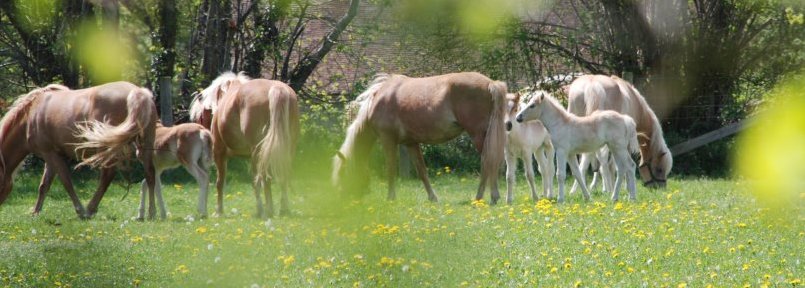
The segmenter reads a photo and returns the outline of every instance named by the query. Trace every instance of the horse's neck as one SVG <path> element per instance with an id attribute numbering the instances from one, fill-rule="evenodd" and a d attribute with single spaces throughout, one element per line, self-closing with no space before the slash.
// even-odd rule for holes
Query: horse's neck
<path id="1" fill-rule="evenodd" d="M 568 125 L 568 124 L 574 116 L 557 106 L 552 102 L 548 100 L 543 100 L 548 102 L 543 104 L 541 115 L 540 119 L 545 127 L 551 132 L 559 130 Z"/>

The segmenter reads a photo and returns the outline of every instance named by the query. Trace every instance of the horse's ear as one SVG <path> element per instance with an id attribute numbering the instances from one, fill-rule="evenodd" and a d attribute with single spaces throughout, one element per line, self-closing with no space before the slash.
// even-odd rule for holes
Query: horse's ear
<path id="1" fill-rule="evenodd" d="M 339 151 L 336 151 L 336 155 L 340 160 L 345 162 L 346 160 L 345 156 Z"/>

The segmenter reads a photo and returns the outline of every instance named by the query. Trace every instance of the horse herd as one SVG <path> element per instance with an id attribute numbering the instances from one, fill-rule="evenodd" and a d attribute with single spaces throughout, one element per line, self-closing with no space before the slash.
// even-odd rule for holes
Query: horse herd
<path id="1" fill-rule="evenodd" d="M 507 202 L 511 203 L 518 157 L 523 159 L 532 198 L 537 199 L 532 160 L 534 155 L 543 176 L 543 197 L 553 197 L 553 174 L 558 178 L 558 202 L 564 201 L 565 164 L 569 165 L 576 182 L 570 192 L 580 185 L 585 199 L 590 198 L 584 175 L 586 168 L 592 166 L 595 171 L 591 187 L 595 185 L 600 171 L 604 191 L 612 192 L 612 201 L 618 201 L 618 192 L 624 178 L 631 200 L 636 198 L 633 154 L 640 153 L 639 173 L 646 186 L 664 186 L 672 163 L 658 120 L 641 95 L 631 84 L 615 76 L 581 75 L 565 88 L 568 98 L 567 110 L 548 92 L 507 93 L 507 85 L 478 73 L 464 72 L 421 78 L 381 74 L 349 105 L 354 108 L 344 142 L 333 159 L 332 182 L 339 192 L 367 193 L 369 161 L 372 146 L 379 140 L 385 155 L 388 183 L 388 200 L 396 197 L 398 145 L 406 146 L 430 201 L 439 201 L 427 176 L 421 145 L 443 143 L 466 132 L 481 155 L 481 174 L 476 199 L 482 199 L 488 186 L 493 204 L 500 199 L 497 182 L 499 166 L 505 160 L 507 167 Z M 143 164 L 145 175 L 141 189 L 138 219 L 146 219 L 145 202 L 148 197 L 148 219 L 167 217 L 160 187 L 160 173 L 182 165 L 199 183 L 198 215 L 206 217 L 210 165 L 216 164 L 217 214 L 223 215 L 223 193 L 229 156 L 250 158 L 258 217 L 274 216 L 271 182 L 281 189 L 280 214 L 289 213 L 288 196 L 292 163 L 299 134 L 299 110 L 296 93 L 284 82 L 252 78 L 226 71 L 194 97 L 190 110 L 191 122 L 166 128 L 159 123 L 151 91 L 127 82 L 116 82 L 78 90 L 55 84 L 36 89 L 17 98 L 0 122 L 0 205 L 6 200 L 12 189 L 14 172 L 27 155 L 33 154 L 46 161 L 33 213 L 38 215 L 54 177 L 59 176 L 80 218 L 93 217 L 119 166 L 133 157 Z M 100 182 L 86 209 L 77 197 L 71 181 L 70 161 L 100 169 Z"/>

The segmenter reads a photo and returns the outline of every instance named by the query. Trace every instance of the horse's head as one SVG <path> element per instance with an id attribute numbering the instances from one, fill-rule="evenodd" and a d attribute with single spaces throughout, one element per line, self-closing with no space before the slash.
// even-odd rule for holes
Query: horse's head
<path id="1" fill-rule="evenodd" d="M 368 193 L 368 187 L 369 181 L 368 168 L 364 165 L 356 165 L 355 159 L 347 158 L 341 151 L 337 151 L 336 155 L 333 159 L 333 168 L 331 180 L 338 193 L 342 195 L 362 196 Z"/>
<path id="2" fill-rule="evenodd" d="M 639 134 L 638 137 L 640 141 L 640 151 L 643 158 L 639 167 L 639 173 L 644 183 L 644 186 L 652 188 L 665 188 L 668 176 L 672 167 L 673 158 L 670 152 L 667 148 L 654 150 L 649 147 L 651 147 L 649 138 L 643 134 Z"/>
<path id="3" fill-rule="evenodd" d="M 535 120 L 539 119 L 542 113 L 542 106 L 545 101 L 547 101 L 545 92 L 539 90 L 527 103 L 526 107 L 521 109 L 520 113 L 517 113 L 516 120 L 518 122 L 522 122 Z"/>
<path id="4" fill-rule="evenodd" d="M 506 108 L 506 112 L 504 116 L 506 131 L 511 131 L 513 124 L 513 119 L 519 111 L 520 106 L 521 92 L 515 93 L 507 93 L 506 96 L 507 105 Z"/>

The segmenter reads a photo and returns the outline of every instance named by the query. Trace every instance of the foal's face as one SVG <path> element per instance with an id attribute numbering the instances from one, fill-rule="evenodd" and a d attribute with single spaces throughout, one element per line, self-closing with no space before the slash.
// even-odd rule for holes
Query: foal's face
<path id="1" fill-rule="evenodd" d="M 518 113 L 516 117 L 517 122 L 524 122 L 529 121 L 536 120 L 540 117 L 541 111 L 541 105 L 544 100 L 544 95 L 540 93 L 540 94 L 536 96 L 528 102 L 527 106 Z"/>
<path id="2" fill-rule="evenodd" d="M 504 117 L 504 121 L 506 129 L 506 131 L 511 131 L 513 127 L 513 121 L 516 115 L 519 110 L 520 93 L 507 93 L 506 99 L 507 103 L 506 113 Z"/>

